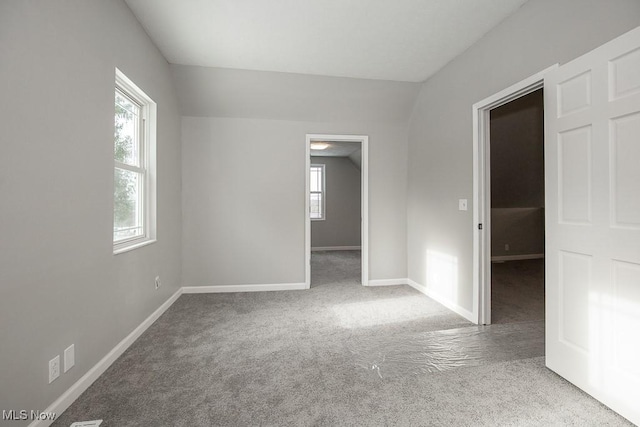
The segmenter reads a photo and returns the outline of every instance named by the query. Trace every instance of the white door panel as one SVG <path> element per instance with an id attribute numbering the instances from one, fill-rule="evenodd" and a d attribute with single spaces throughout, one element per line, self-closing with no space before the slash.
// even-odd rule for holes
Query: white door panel
<path id="1" fill-rule="evenodd" d="M 546 360 L 547 366 L 637 424 L 640 424 L 640 27 L 583 56 L 548 73 L 545 79 L 546 262 Z"/>

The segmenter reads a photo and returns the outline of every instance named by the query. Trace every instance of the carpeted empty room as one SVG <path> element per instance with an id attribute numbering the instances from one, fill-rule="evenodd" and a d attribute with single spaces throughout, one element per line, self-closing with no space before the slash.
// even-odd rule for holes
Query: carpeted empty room
<path id="1" fill-rule="evenodd" d="M 299 291 L 183 295 L 53 425 L 66 426 L 78 420 L 103 419 L 103 426 L 180 426 L 209 425 L 232 426 L 265 425 L 451 426 L 506 425 L 514 426 L 567 425 L 583 426 L 628 425 L 621 417 L 544 367 L 544 346 L 538 321 L 478 327 L 408 286 L 364 287 L 359 284 L 360 251 L 313 252 L 311 290 Z"/>
<path id="2" fill-rule="evenodd" d="M 0 123 L 0 427 L 347 426 L 640 426 L 640 0 L 0 0 L 0 81 L 4 82 Z"/>

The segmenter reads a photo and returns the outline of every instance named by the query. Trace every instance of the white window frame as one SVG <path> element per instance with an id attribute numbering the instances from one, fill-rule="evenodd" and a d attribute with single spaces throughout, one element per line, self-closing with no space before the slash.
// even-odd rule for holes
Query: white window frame
<path id="1" fill-rule="evenodd" d="M 311 221 L 324 221 L 326 218 L 326 177 L 325 170 L 326 172 L 325 164 L 311 164 L 309 171 L 309 176 L 311 172 L 311 169 L 315 168 L 319 168 L 321 170 L 322 190 L 318 192 L 309 190 L 309 204 L 311 200 L 311 196 L 318 193 L 322 195 L 321 199 L 322 201 L 320 209 L 321 209 L 321 218 L 316 218 L 310 217 Z"/>
<path id="2" fill-rule="evenodd" d="M 116 241 L 112 233 L 113 245 L 113 254 L 119 254 L 156 242 L 156 137 L 157 115 L 157 104 L 116 67 L 115 72 L 115 80 L 114 97 L 117 90 L 140 107 L 139 146 L 139 167 L 119 162 L 114 159 L 114 175 L 116 168 L 138 173 L 142 181 L 140 189 L 139 201 L 141 205 L 141 211 L 142 235 Z M 112 207 L 112 215 L 115 211 L 115 206 Z M 115 225 L 115 216 L 111 223 Z"/>

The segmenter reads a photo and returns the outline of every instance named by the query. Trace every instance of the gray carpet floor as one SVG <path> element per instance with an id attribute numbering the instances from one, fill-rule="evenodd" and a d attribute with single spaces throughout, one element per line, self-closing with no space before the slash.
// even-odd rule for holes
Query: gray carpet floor
<path id="1" fill-rule="evenodd" d="M 365 288 L 359 285 L 359 253 L 314 253 L 312 259 L 312 289 L 304 291 L 182 295 L 53 425 L 66 426 L 79 420 L 104 419 L 103 426 L 330 426 L 334 425 L 355 426 L 607 426 L 629 425 L 625 420 L 544 367 L 539 337 L 528 341 L 525 336 L 540 329 L 540 321 L 477 327 L 407 286 Z"/>
<path id="2" fill-rule="evenodd" d="M 522 260 L 499 263 L 492 263 L 492 324 L 498 324 L 529 321 L 545 320 L 544 282 L 544 259 L 534 259 L 532 260 Z"/>

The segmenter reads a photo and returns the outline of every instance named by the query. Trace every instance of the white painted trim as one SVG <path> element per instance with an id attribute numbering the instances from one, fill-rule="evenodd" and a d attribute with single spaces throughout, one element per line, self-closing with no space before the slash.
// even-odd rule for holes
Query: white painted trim
<path id="1" fill-rule="evenodd" d="M 157 240 L 155 239 L 147 239 L 138 242 L 118 249 L 114 249 L 113 254 L 116 255 L 130 251 L 138 248 L 152 244 L 157 242 Z"/>
<path id="2" fill-rule="evenodd" d="M 369 182 L 369 156 L 368 152 L 369 148 L 369 143 L 368 136 L 363 136 L 361 150 L 362 150 L 361 175 L 361 216 L 362 220 L 361 229 L 361 243 L 362 249 L 361 258 L 362 262 L 361 269 L 361 283 L 366 286 L 369 282 L 369 194 L 368 190 Z"/>
<path id="3" fill-rule="evenodd" d="M 311 229 L 310 206 L 310 169 L 311 161 L 310 148 L 311 138 L 307 133 L 305 147 L 305 165 L 304 174 L 305 190 L 304 194 L 305 214 L 305 279 L 305 288 L 310 290 L 311 278 L 311 270 L 310 266 L 311 262 Z"/>
<path id="4" fill-rule="evenodd" d="M 506 261 L 521 260 L 542 259 L 544 258 L 544 254 L 524 254 L 520 255 L 516 255 L 498 256 L 492 256 L 491 259 L 492 262 L 497 261 Z"/>
<path id="5" fill-rule="evenodd" d="M 305 280 L 306 288 L 310 289 L 311 267 L 310 269 L 311 255 L 311 222 L 309 210 L 309 194 L 310 190 L 309 175 L 309 170 L 311 162 L 310 157 L 310 144 L 312 141 L 325 140 L 351 142 L 360 142 L 362 146 L 361 185 L 361 249 L 362 253 L 361 282 L 365 287 L 369 282 L 369 224 L 368 226 L 369 208 L 368 185 L 369 184 L 368 147 L 369 140 L 367 135 L 345 135 L 323 134 L 306 134 L 305 161 L 305 259 Z"/>
<path id="6" fill-rule="evenodd" d="M 543 87 L 544 83 L 544 76 L 550 71 L 557 68 L 559 64 L 555 64 L 477 103 L 472 106 L 473 132 L 473 265 L 473 322 L 479 324 L 491 324 L 491 235 L 490 210 L 491 206 L 490 183 L 490 165 L 489 126 L 490 110 L 505 104 L 530 93 Z M 483 229 L 479 231 L 478 224 L 482 224 Z"/>
<path id="7" fill-rule="evenodd" d="M 85 391 L 142 335 L 180 296 L 184 288 L 180 288 L 166 301 L 120 342 L 105 356 L 56 400 L 43 412 L 51 412 L 56 413 L 58 417 Z M 31 427 L 47 427 L 52 424 L 54 420 L 37 420 L 28 425 Z"/>
<path id="8" fill-rule="evenodd" d="M 456 304 L 452 302 L 429 290 L 427 286 L 420 284 L 410 279 L 407 279 L 408 285 L 449 309 L 453 311 L 471 322 L 475 322 L 476 317 L 475 314 Z"/>
<path id="9" fill-rule="evenodd" d="M 408 279 L 406 278 L 400 278 L 398 279 L 381 279 L 369 280 L 368 284 L 365 286 L 367 286 L 373 287 L 382 286 L 408 285 Z"/>
<path id="10" fill-rule="evenodd" d="M 311 251 L 346 251 L 357 250 L 361 250 L 361 246 L 330 246 L 328 247 L 313 247 L 312 246 Z"/>
<path id="11" fill-rule="evenodd" d="M 185 294 L 212 293 L 224 293 L 247 292 L 274 291 L 296 290 L 307 289 L 306 283 L 283 283 L 281 284 L 250 284 L 230 285 L 208 286 L 190 286 L 182 288 L 182 293 Z"/>

